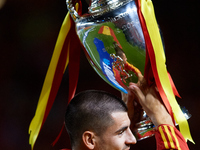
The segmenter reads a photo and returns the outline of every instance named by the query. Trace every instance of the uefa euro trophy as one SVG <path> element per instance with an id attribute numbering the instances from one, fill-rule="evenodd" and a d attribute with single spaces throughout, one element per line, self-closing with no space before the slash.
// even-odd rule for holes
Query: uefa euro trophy
<path id="1" fill-rule="evenodd" d="M 81 43 L 85 50 L 86 55 L 91 65 L 101 78 L 113 87 L 122 92 L 127 94 L 127 89 L 130 82 L 137 83 L 144 74 L 146 54 L 145 42 L 143 32 L 138 15 L 137 10 L 136 4 L 134 0 L 91 0 L 91 3 L 88 9 L 88 13 L 81 16 L 79 16 L 74 7 L 72 0 L 67 0 L 67 6 L 70 13 L 76 25 L 76 31 Z M 142 117 L 136 125 L 138 130 L 134 131 L 138 141 L 153 135 L 154 126 L 151 121 L 146 115 L 144 111 L 142 111 Z M 186 117 L 189 117 L 186 112 Z"/>

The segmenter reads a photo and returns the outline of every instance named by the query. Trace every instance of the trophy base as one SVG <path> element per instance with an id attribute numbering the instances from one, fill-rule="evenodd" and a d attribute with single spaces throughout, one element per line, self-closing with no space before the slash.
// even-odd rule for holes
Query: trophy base
<path id="1" fill-rule="evenodd" d="M 137 141 L 140 141 L 147 138 L 154 136 L 156 130 L 155 126 L 152 122 L 150 118 L 147 116 L 145 112 L 143 112 L 144 114 L 143 113 L 143 118 L 144 118 L 146 119 L 141 121 L 137 123 L 136 124 L 136 130 L 133 131 L 133 133 Z M 184 115 L 187 120 L 191 117 L 191 115 L 185 107 L 181 107 L 181 109 Z M 175 123 L 176 126 L 179 124 Z"/>

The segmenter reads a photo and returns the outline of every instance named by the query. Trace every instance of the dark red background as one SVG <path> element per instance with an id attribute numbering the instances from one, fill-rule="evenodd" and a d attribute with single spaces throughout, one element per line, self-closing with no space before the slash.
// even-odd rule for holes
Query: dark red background
<path id="1" fill-rule="evenodd" d="M 60 27 L 67 11 L 65 0 L 7 0 L 5 4 L 0 10 L 0 70 L 1 68 L 0 80 L 0 149 L 9 150 L 29 150 L 30 146 L 28 142 L 29 136 L 28 131 L 29 125 L 34 115 L 46 72 L 49 64 Z M 200 7 L 195 0 L 179 0 L 173 1 L 161 0 L 157 1 L 153 0 L 156 16 L 164 37 L 168 71 L 170 72 L 182 99 L 178 99 L 179 104 L 186 107 L 193 116 L 189 121 L 191 132 L 196 144 L 195 146 L 189 142 L 188 144 L 191 150 L 196 150 L 200 149 L 199 141 L 200 139 L 200 121 L 199 117 L 200 113 L 199 93 L 200 89 L 199 53 L 199 13 Z M 62 125 L 66 106 L 68 87 L 68 75 L 67 72 L 64 76 L 61 87 L 49 116 L 40 134 L 35 146 L 35 150 L 57 150 L 63 148 L 68 148 L 67 135 L 65 131 L 58 143 L 53 147 L 50 145 L 58 134 Z M 80 75 L 77 92 L 88 89 L 99 89 L 108 91 L 120 96 L 120 93 L 111 87 L 100 78 L 94 71 L 87 61 L 82 51 L 81 58 Z M 132 147 L 138 150 L 155 149 L 155 141 L 153 137 L 140 142 Z"/>

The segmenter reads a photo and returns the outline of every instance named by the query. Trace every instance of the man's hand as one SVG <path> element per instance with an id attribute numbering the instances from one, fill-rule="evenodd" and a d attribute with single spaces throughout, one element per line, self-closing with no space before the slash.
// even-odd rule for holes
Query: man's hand
<path id="1" fill-rule="evenodd" d="M 127 93 L 129 94 L 126 94 L 122 92 L 121 91 L 122 100 L 126 103 L 128 110 L 128 115 L 131 121 L 131 128 L 133 131 L 135 127 L 138 128 L 134 125 L 140 121 L 141 121 L 141 119 L 143 115 L 143 110 L 141 106 L 138 101 L 139 100 L 134 100 L 137 98 L 134 94 L 130 94 L 130 92 Z M 129 92 L 129 89 L 128 90 Z"/>
<path id="2" fill-rule="evenodd" d="M 164 105 L 162 104 L 161 99 L 157 90 L 156 86 L 154 86 L 148 87 L 146 83 L 147 82 L 140 82 L 139 84 L 131 83 L 129 84 L 128 99 L 127 104 L 129 103 L 133 103 L 133 99 L 137 98 L 138 101 L 141 105 L 143 109 L 151 119 L 154 124 L 156 127 L 160 125 L 161 124 L 166 124 L 174 126 L 173 122 L 171 117 L 167 111 Z"/>

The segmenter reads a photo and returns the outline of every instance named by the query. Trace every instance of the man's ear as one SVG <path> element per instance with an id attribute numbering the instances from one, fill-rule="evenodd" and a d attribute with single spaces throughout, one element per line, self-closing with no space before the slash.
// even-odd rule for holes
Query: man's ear
<path id="1" fill-rule="evenodd" d="M 95 145 L 95 136 L 94 132 L 90 131 L 85 131 L 82 136 L 82 138 L 83 142 L 88 149 L 94 149 Z"/>

